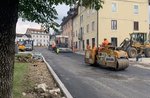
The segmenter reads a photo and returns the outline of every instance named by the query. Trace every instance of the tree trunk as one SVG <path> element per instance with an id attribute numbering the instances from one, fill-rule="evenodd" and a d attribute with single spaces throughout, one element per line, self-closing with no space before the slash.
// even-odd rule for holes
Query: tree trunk
<path id="1" fill-rule="evenodd" d="M 16 25 L 18 17 L 18 6 L 19 0 L 1 0 L 0 5 L 0 98 L 10 98 L 14 97 L 12 95 L 13 75 L 14 63 L 15 47 L 15 43 L 16 29 Z"/>

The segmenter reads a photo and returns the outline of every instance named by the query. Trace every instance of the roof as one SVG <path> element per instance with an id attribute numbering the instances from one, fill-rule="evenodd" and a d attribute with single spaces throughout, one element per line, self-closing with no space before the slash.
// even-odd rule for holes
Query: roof
<path id="1" fill-rule="evenodd" d="M 30 31 L 39 32 L 45 32 L 45 30 L 41 29 L 28 28 L 27 28 L 26 32 L 27 34 L 32 32 Z"/>
<path id="2" fill-rule="evenodd" d="M 16 37 L 20 37 L 27 36 L 29 38 L 31 38 L 31 35 L 29 34 L 16 34 Z"/>
<path id="3" fill-rule="evenodd" d="M 58 35 L 55 36 L 58 38 L 68 38 L 68 36 Z"/>
<path id="4" fill-rule="evenodd" d="M 74 18 L 78 13 L 78 9 L 77 11 L 78 8 L 70 8 L 70 9 L 67 13 L 68 15 L 62 19 L 62 21 L 61 26 L 65 25 L 69 20 Z"/>

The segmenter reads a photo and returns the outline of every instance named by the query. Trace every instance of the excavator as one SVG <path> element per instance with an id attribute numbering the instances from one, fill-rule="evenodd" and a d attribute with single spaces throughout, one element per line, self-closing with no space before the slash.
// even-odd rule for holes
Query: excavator
<path id="1" fill-rule="evenodd" d="M 121 46 L 117 48 L 120 50 L 123 50 L 127 52 L 128 56 L 131 58 L 135 58 L 138 54 L 145 55 L 145 57 L 150 57 L 150 41 L 147 40 L 147 33 L 137 32 L 132 33 L 130 35 L 130 40 L 129 38 L 125 38 L 124 41 L 119 45 Z"/>
<path id="2" fill-rule="evenodd" d="M 103 47 L 102 46 L 100 47 L 95 48 L 91 49 L 87 49 L 85 52 L 85 62 L 86 64 L 90 64 L 91 65 L 96 64 L 102 67 L 108 68 L 112 68 L 116 70 L 124 70 L 129 66 L 129 62 L 128 55 L 125 51 L 121 50 L 117 50 L 116 48 L 109 44 L 110 45 L 107 45 Z"/>

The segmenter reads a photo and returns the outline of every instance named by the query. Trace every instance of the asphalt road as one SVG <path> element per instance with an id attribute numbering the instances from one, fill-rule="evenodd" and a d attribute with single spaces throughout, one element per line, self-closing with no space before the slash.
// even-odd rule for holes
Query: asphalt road
<path id="1" fill-rule="evenodd" d="M 150 70 L 137 67 L 130 65 L 126 70 L 122 71 L 115 71 L 108 69 L 86 65 L 84 62 L 84 57 L 80 55 L 72 53 L 66 53 L 56 54 L 49 51 L 48 49 L 44 48 L 36 48 L 36 51 L 38 51 L 42 53 L 46 60 L 51 66 L 70 92 L 74 98 L 150 98 Z"/>

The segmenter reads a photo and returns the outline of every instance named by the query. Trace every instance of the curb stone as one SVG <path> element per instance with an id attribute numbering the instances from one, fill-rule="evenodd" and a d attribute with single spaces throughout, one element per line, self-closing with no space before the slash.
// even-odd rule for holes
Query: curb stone
<path id="1" fill-rule="evenodd" d="M 65 86 L 61 81 L 57 75 L 52 68 L 47 62 L 43 56 L 42 55 L 43 60 L 46 64 L 49 70 L 53 76 L 54 78 L 57 82 L 59 86 L 67 98 L 74 98 L 72 96 Z"/>

